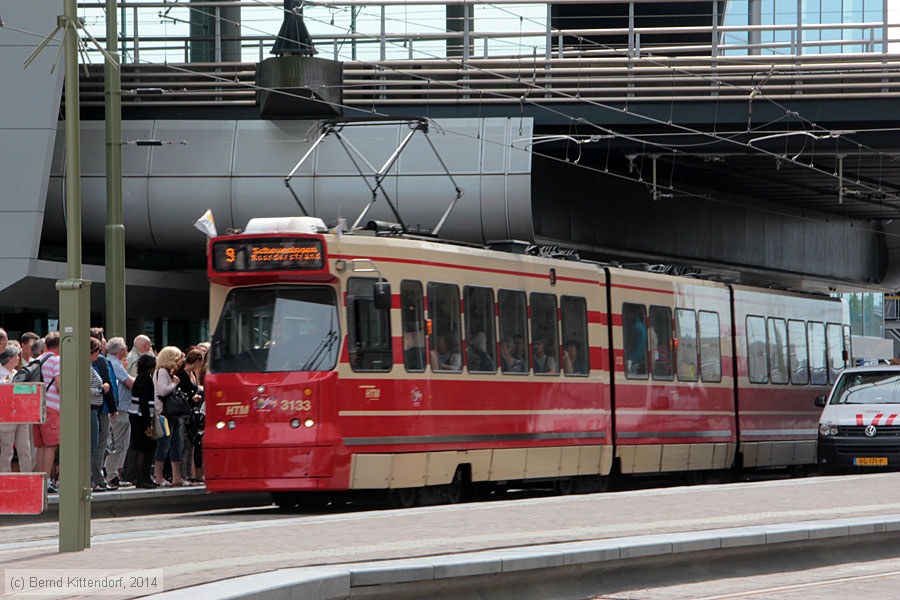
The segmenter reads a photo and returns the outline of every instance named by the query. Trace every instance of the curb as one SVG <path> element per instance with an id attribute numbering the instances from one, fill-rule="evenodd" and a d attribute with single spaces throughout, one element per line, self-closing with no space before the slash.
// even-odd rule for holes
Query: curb
<path id="1" fill-rule="evenodd" d="M 486 582 L 485 577 L 494 578 L 493 584 L 511 585 L 517 575 L 532 581 L 537 576 L 550 577 L 552 570 L 569 568 L 585 570 L 611 567 L 624 568 L 643 559 L 659 559 L 678 560 L 681 554 L 733 549 L 764 550 L 768 547 L 796 543 L 813 543 L 836 538 L 861 540 L 868 535 L 900 532 L 900 515 L 885 515 L 878 517 L 863 517 L 688 532 L 625 537 L 514 548 L 389 561 L 292 568 L 240 577 L 180 589 L 149 596 L 164 600 L 201 600 L 250 598 L 272 600 L 286 598 L 302 598 L 306 600 L 342 600 L 355 596 L 429 597 L 429 589 L 441 590 L 443 598 L 466 597 L 453 595 L 453 588 L 470 588 Z"/>

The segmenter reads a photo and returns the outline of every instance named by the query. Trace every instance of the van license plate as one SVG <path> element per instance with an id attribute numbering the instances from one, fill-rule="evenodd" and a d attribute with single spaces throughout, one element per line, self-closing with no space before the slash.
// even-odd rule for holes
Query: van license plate
<path id="1" fill-rule="evenodd" d="M 888 459 L 885 457 L 857 457 L 853 459 L 856 466 L 888 466 Z"/>

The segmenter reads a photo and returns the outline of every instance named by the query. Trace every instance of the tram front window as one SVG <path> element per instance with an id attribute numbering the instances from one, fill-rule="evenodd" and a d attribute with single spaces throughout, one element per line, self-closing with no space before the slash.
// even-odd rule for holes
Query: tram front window
<path id="1" fill-rule="evenodd" d="M 214 373 L 308 371 L 326 371 L 334 368 L 338 355 L 340 338 L 335 293 L 329 287 L 304 287 L 254 288 L 233 289 L 229 294 L 214 336 L 210 369 Z"/>

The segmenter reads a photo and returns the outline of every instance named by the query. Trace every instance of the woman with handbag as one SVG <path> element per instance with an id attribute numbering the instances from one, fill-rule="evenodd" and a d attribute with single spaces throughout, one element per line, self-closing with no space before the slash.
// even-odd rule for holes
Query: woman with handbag
<path id="1" fill-rule="evenodd" d="M 202 459 L 196 463 L 195 442 L 197 438 L 199 408 L 202 401 L 202 388 L 199 383 L 199 373 L 203 363 L 203 353 L 196 349 L 191 349 L 185 356 L 182 367 L 177 374 L 179 380 L 178 387 L 190 401 L 190 414 L 180 417 L 183 442 L 182 461 L 182 474 L 192 483 L 199 483 L 202 479 Z"/>
<path id="2" fill-rule="evenodd" d="M 156 485 L 164 487 L 191 485 L 182 476 L 181 470 L 182 446 L 181 410 L 174 411 L 175 397 L 180 379 L 175 374 L 181 366 L 184 355 L 178 347 L 168 346 L 158 352 L 156 363 L 156 369 L 153 376 L 157 413 L 167 417 L 171 434 L 158 438 L 156 447 L 154 477 Z M 163 471 L 167 455 L 171 463 L 172 471 L 172 483 L 165 480 Z"/>
<path id="3" fill-rule="evenodd" d="M 156 358 L 150 354 L 145 354 L 138 357 L 136 370 L 137 374 L 132 387 L 132 406 L 128 413 L 131 426 L 131 446 L 135 453 L 135 468 L 137 475 L 134 482 L 137 488 L 151 489 L 157 487 L 151 476 L 150 468 L 156 447 L 154 436 L 153 420 L 158 419 L 154 410 L 155 393 L 152 375 L 156 367 Z"/>

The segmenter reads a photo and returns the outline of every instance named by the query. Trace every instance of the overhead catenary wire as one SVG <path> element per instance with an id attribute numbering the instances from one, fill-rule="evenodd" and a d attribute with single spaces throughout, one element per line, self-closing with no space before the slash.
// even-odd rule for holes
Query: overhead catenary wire
<path id="1" fill-rule="evenodd" d="M 139 62 L 146 64 L 152 64 L 166 67 L 201 76 L 227 81 L 225 78 L 216 77 L 209 74 L 180 67 L 170 64 L 162 64 L 144 59 Z M 694 135 L 699 135 L 713 138 L 712 143 L 719 141 L 731 141 L 720 136 L 713 136 L 706 132 L 681 126 L 678 126 L 685 132 Z M 621 133 L 609 128 L 603 130 L 623 139 L 630 139 L 637 143 L 646 144 L 647 140 L 637 136 L 629 136 Z M 529 104 L 544 110 L 550 110 L 561 116 L 571 119 L 578 119 L 570 114 L 548 107 L 534 104 L 533 102 L 528 101 Z M 671 188 L 674 192 L 678 192 L 681 195 L 700 197 L 710 200 L 708 196 L 691 192 L 686 192 Z M 632 178 L 608 171 L 608 167 L 599 172 L 631 181 L 636 181 Z M 340 107 L 345 109 L 359 111 L 359 108 L 343 104 L 333 103 L 317 100 L 336 107 Z M 266 88 L 241 82 L 241 84 L 258 89 L 263 89 L 275 93 L 286 93 L 281 90 Z M 665 144 L 656 144 L 659 148 L 668 149 L 674 155 L 677 149 Z M 538 153 L 532 151 L 535 155 L 544 157 L 553 160 L 559 160 L 555 156 Z M 552 93 L 556 91 L 548 89 L 544 86 L 533 84 L 532 87 Z M 597 127 L 599 126 L 584 119 L 579 119 L 578 122 Z M 644 119 L 651 119 L 653 118 L 643 115 L 631 112 L 632 115 Z M 610 107 L 601 103 L 592 103 L 594 104 L 616 110 L 616 107 Z M 366 111 L 366 114 L 379 114 L 376 110 Z M 741 146 L 747 148 L 752 148 L 752 146 L 742 143 L 737 143 Z M 491 71 L 476 67 L 476 69 L 484 72 L 491 73 Z M 488 92 L 501 96 L 510 97 L 503 94 L 492 92 Z M 365 64 L 375 65 L 379 63 L 367 63 L 364 61 L 359 61 Z M 444 59 L 453 64 L 459 64 L 449 59 Z M 575 165 L 581 168 L 588 168 L 584 165 Z M 798 163 L 798 166 L 809 166 L 802 163 Z M 310 99 L 304 97 L 305 101 Z"/>

